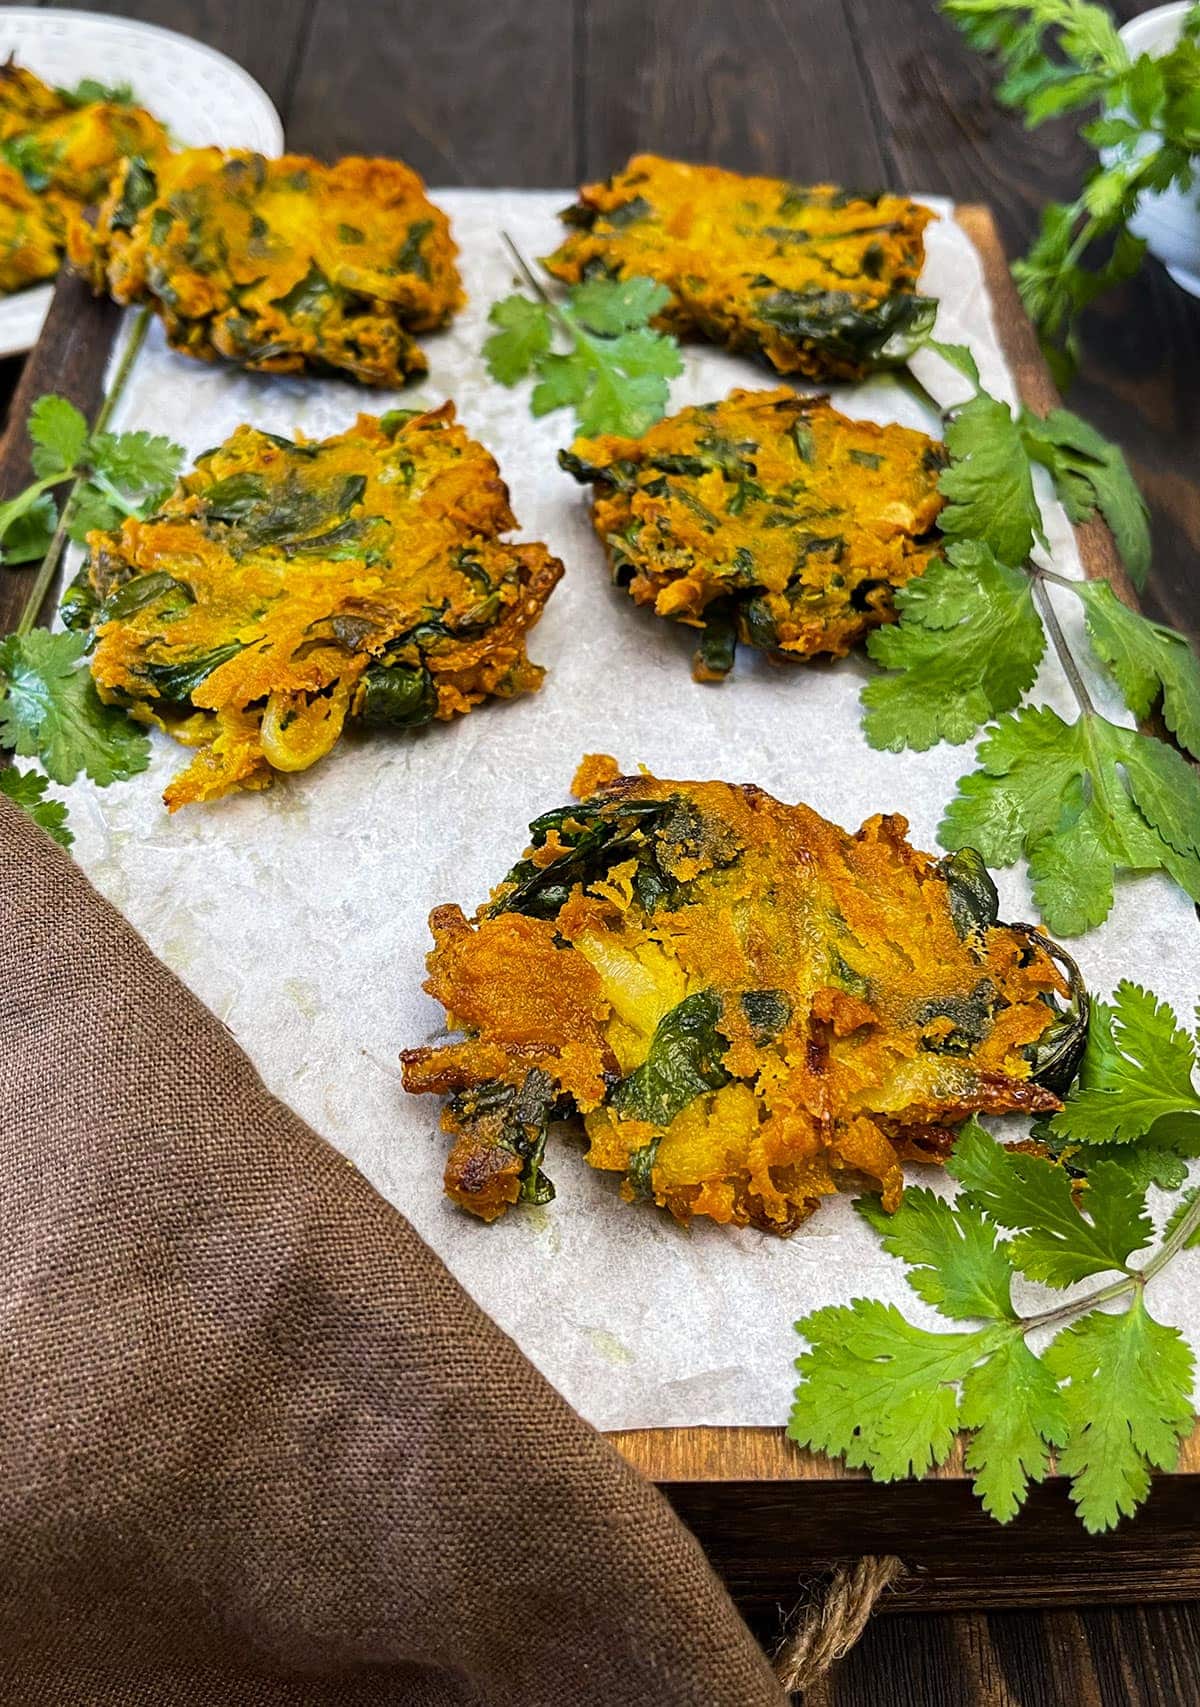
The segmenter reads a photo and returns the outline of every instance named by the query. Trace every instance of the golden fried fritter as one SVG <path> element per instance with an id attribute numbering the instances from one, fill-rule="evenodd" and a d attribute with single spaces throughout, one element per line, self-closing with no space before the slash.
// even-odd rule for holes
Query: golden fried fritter
<path id="1" fill-rule="evenodd" d="M 447 219 L 426 197 L 420 177 L 398 161 L 346 157 L 331 167 L 295 154 L 269 160 L 255 153 L 210 148 L 178 152 L 149 170 L 135 162 L 116 178 L 94 229 L 78 221 L 69 232 L 69 257 L 98 293 L 107 290 L 119 303 L 147 302 L 160 313 L 171 345 L 201 360 L 224 358 L 260 372 L 347 373 L 367 385 L 394 386 L 428 366 L 411 333 L 439 328 L 464 301 Z"/>
<path id="2" fill-rule="evenodd" d="M 83 95 L 52 87 L 11 60 L 0 66 L 0 292 L 10 292 L 55 274 L 65 246 L 68 223 L 102 195 L 118 165 L 133 155 L 152 160 L 169 146 L 165 130 L 149 112 L 117 98 L 91 100 Z"/>
<path id="3" fill-rule="evenodd" d="M 996 892 L 980 859 L 968 850 L 939 861 L 908 846 L 904 818 L 876 815 L 851 836 L 802 805 L 785 806 L 755 787 L 617 776 L 614 761 L 590 758 L 575 781 L 583 803 L 546 814 L 531 826 L 532 846 L 471 922 L 454 905 L 435 909 L 427 985 L 462 1040 L 403 1053 L 405 1087 L 449 1095 L 442 1126 L 455 1139 L 445 1175 L 448 1195 L 488 1221 L 519 1199 L 542 1201 L 554 1194 L 541 1169 L 549 1120 L 580 1114 L 593 1167 L 622 1173 L 624 1197 L 652 1199 L 683 1221 L 696 1216 L 788 1234 L 837 1188 L 868 1183 L 892 1209 L 902 1193 L 904 1160 L 942 1161 L 967 1115 L 1052 1111 L 1077 1065 L 1086 1032 L 1086 1001 L 1069 958 L 1028 926 L 996 923 Z"/>
<path id="4" fill-rule="evenodd" d="M 43 123 L 33 135 L 49 185 L 70 213 L 99 201 L 107 189 L 118 166 L 134 158 L 149 162 L 167 151 L 170 142 L 162 125 L 146 109 L 118 104 L 98 102 L 71 109 Z"/>
<path id="5" fill-rule="evenodd" d="M 70 621 L 91 623 L 97 638 L 90 665 L 101 696 L 200 750 L 163 796 L 171 808 L 270 783 L 274 771 L 304 770 L 332 748 L 347 719 L 406 728 L 464 713 L 488 697 L 508 698 L 539 687 L 544 671 L 527 659 L 524 642 L 563 570 L 542 544 L 506 544 L 500 536 L 516 526 L 496 463 L 486 448 L 468 437 L 449 402 L 435 411 L 359 417 L 353 429 L 327 440 L 295 442 L 242 425 L 225 444 L 201 457 L 156 515 L 89 536 L 89 558 L 72 598 Z"/>
<path id="6" fill-rule="evenodd" d="M 681 335 L 698 334 L 734 350 L 760 354 L 778 371 L 819 379 L 856 379 L 875 369 L 901 362 L 933 323 L 937 303 L 914 293 L 924 256 L 923 229 L 933 216 L 929 210 L 898 195 L 854 195 L 827 185 L 809 186 L 641 155 L 606 182 L 583 187 L 580 201 L 561 215 L 573 232 L 544 263 L 552 274 L 571 284 L 589 276 L 649 276 L 670 289 L 673 298 L 656 323 Z"/>
<path id="7" fill-rule="evenodd" d="M 7 294 L 56 275 L 59 266 L 61 246 L 57 225 L 50 217 L 45 200 L 32 194 L 20 172 L 0 161 L 0 294 Z"/>
<path id="8" fill-rule="evenodd" d="M 944 447 L 915 430 L 851 420 L 822 399 L 778 391 L 735 391 L 722 402 L 688 408 L 656 424 L 638 440 L 612 436 L 580 440 L 558 459 L 578 480 L 594 484 L 593 523 L 608 552 L 614 581 L 656 613 L 705 631 L 693 665 L 697 679 L 717 679 L 732 667 L 737 640 L 793 661 L 821 654 L 843 655 L 871 628 L 894 618 L 893 590 L 923 571 L 939 550 L 937 479 L 945 461 Z"/>

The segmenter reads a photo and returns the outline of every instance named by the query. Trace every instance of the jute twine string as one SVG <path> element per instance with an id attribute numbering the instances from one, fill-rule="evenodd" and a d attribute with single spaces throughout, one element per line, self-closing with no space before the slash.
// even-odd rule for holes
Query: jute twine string
<path id="1" fill-rule="evenodd" d="M 865 1556 L 852 1565 L 837 1565 L 822 1588 L 800 1605 L 797 1625 L 784 1639 L 774 1658 L 775 1673 L 786 1692 L 803 1694 L 857 1643 L 883 1593 L 906 1575 L 906 1566 L 896 1556 Z"/>

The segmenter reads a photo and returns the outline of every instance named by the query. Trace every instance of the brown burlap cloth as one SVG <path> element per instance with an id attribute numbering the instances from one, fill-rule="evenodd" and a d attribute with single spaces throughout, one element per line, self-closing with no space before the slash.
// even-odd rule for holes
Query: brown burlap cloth
<path id="1" fill-rule="evenodd" d="M 356 1170 L 266 1091 L 225 1027 L 183 988 L 62 852 L 0 798 L 2 865 L 0 1145 L 0 1701 L 28 1707 L 361 1707 L 401 1703 L 419 1707 L 780 1707 L 780 1687 L 694 1541 L 662 1498 L 565 1404 Z M 555 1309 L 553 1271 L 547 1270 L 545 1309 Z"/>

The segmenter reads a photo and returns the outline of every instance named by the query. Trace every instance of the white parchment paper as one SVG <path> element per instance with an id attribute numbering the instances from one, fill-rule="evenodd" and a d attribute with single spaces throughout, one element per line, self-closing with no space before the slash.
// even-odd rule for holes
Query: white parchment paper
<path id="1" fill-rule="evenodd" d="M 781 1423 L 794 1385 L 795 1318 L 818 1306 L 867 1294 L 923 1310 L 845 1200 L 829 1201 L 791 1241 L 699 1223 L 689 1233 L 655 1210 L 621 1203 L 615 1177 L 590 1170 L 578 1149 L 560 1143 L 547 1161 L 559 1195 L 547 1209 L 518 1209 L 490 1228 L 455 1209 L 440 1193 L 445 1147 L 436 1098 L 409 1098 L 399 1082 L 397 1051 L 436 1032 L 442 1011 L 421 991 L 429 909 L 453 900 L 470 913 L 523 849 L 528 820 L 562 801 L 583 752 L 609 751 L 628 769 L 645 762 L 658 776 L 756 782 L 787 802 L 800 799 L 850 829 L 876 811 L 903 811 L 917 846 L 936 847 L 936 823 L 972 757 L 969 746 L 898 755 L 871 751 L 860 732 L 857 696 L 868 667 L 860 661 L 780 671 L 744 650 L 726 684 L 696 685 L 688 673 L 693 634 L 651 617 L 610 586 L 581 490 L 554 462 L 572 427 L 566 412 L 534 421 L 524 388 L 509 392 L 489 381 L 480 354 L 489 304 L 511 286 L 501 229 L 531 258 L 554 247 L 566 192 L 444 191 L 438 198 L 452 217 L 470 304 L 448 332 L 427 339 L 430 376 L 404 395 L 370 394 L 342 382 L 275 379 L 202 366 L 169 352 L 155 324 L 113 425 L 169 433 L 193 455 L 223 440 L 239 422 L 317 436 L 343 430 L 359 411 L 454 398 L 464 423 L 497 454 L 524 537 L 544 539 L 567 567 L 529 650 L 550 670 L 542 693 L 419 732 L 345 740 L 324 763 L 267 791 L 167 815 L 159 794 L 186 753 L 158 735 L 149 772 L 103 791 L 81 781 L 68 790 L 77 861 L 165 961 L 230 1027 L 272 1089 L 345 1153 L 417 1227 L 474 1296 L 586 1418 L 603 1427 Z M 1125 881 L 1109 922 L 1073 946 L 1091 988 L 1106 994 L 1123 975 L 1143 981 L 1187 1015 L 1196 1003 L 1198 927 L 1192 907 L 1168 879 Z M 944 203 L 930 201 L 943 217 L 928 230 L 925 288 L 940 298 L 939 337 L 971 344 L 988 389 L 1012 398 L 976 254 Z M 672 405 L 711 400 L 732 387 L 776 383 L 763 368 L 702 346 L 689 346 Z M 910 389 L 889 376 L 836 394 L 849 413 L 937 430 Z M 1200 1337 L 1195 1252 L 1154 1282 L 1155 1313 Z M 998 873 L 1004 918 L 1034 917 L 1021 873 Z M 1048 509 L 1057 568 L 1079 573 L 1073 538 L 1061 510 Z M 1072 715 L 1066 684 L 1050 661 L 1033 695 Z M 926 353 L 921 377 L 936 392 L 962 382 Z M 1070 635 L 1080 634 L 1077 601 L 1064 591 L 1057 602 Z M 1098 681 L 1097 698 L 1111 711 L 1114 696 Z"/>

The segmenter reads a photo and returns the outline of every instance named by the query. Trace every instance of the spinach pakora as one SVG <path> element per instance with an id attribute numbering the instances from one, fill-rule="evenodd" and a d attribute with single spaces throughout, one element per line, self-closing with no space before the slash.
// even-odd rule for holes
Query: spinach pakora
<path id="1" fill-rule="evenodd" d="M 923 232 L 933 213 L 900 195 L 856 195 L 825 184 L 810 187 L 642 154 L 605 182 L 583 187 L 580 200 L 561 216 L 572 232 L 544 264 L 553 275 L 571 284 L 589 276 L 649 276 L 670 289 L 671 300 L 656 324 L 679 335 L 699 335 L 737 351 L 760 355 L 778 371 L 819 379 L 856 379 L 875 369 L 902 362 L 934 323 L 936 302 L 915 292 L 924 257 Z"/>
<path id="2" fill-rule="evenodd" d="M 65 607 L 68 622 L 94 629 L 91 668 L 100 696 L 200 750 L 163 796 L 171 808 L 269 784 L 275 772 L 304 770 L 332 748 L 347 721 L 410 728 L 467 712 L 488 697 L 509 698 L 538 688 L 545 672 L 526 657 L 525 640 L 563 570 L 542 544 L 510 544 L 499 537 L 517 525 L 496 462 L 485 448 L 468 437 L 449 402 L 435 411 L 359 417 L 354 428 L 323 441 L 290 440 L 243 425 L 223 445 L 202 456 L 152 517 L 89 536 L 89 557 Z"/>
<path id="3" fill-rule="evenodd" d="M 53 87 L 10 59 L 0 67 L 0 291 L 6 294 L 55 275 L 66 247 L 68 223 L 101 198 L 117 166 L 130 157 L 154 158 L 168 149 L 168 137 L 162 125 L 149 112 L 95 85 L 99 99 Z"/>
<path id="4" fill-rule="evenodd" d="M 171 346 L 201 360 L 226 359 L 256 371 L 342 373 L 369 385 L 396 386 L 428 365 L 412 334 L 440 328 L 464 302 L 448 220 L 427 198 L 419 175 L 397 161 L 349 157 L 329 166 L 299 155 L 270 159 L 254 153 L 206 148 L 179 152 L 151 167 L 133 161 L 115 178 L 93 229 L 79 220 L 70 229 L 70 257 L 98 294 L 106 290 L 120 303 L 149 302 L 161 316 Z"/>
<path id="5" fill-rule="evenodd" d="M 684 409 L 633 440 L 611 436 L 579 440 L 558 459 L 579 481 L 594 485 L 593 522 L 608 552 L 613 580 L 656 613 L 704 631 L 693 669 L 698 679 L 718 679 L 730 670 L 738 641 L 782 659 L 803 660 L 819 654 L 843 655 L 872 627 L 894 619 L 893 590 L 922 572 L 940 549 L 938 476 L 945 463 L 944 447 L 916 430 L 851 420 L 822 399 L 781 390 L 735 391 L 722 402 Z"/>
<path id="6" fill-rule="evenodd" d="M 902 816 L 874 816 L 851 836 L 803 805 L 785 806 L 755 787 L 617 776 L 613 760 L 589 758 L 575 780 L 582 803 L 547 813 L 531 826 L 532 846 L 470 922 L 456 905 L 434 910 L 427 988 L 460 1039 L 403 1053 L 405 1087 L 448 1096 L 442 1125 L 454 1140 L 444 1179 L 450 1197 L 488 1221 L 519 1200 L 542 1202 L 554 1195 L 542 1163 L 551 1120 L 581 1116 L 591 1165 L 621 1174 L 624 1198 L 653 1200 L 684 1222 L 695 1216 L 789 1234 L 838 1188 L 868 1184 L 893 1209 L 901 1196 L 905 1160 L 942 1162 L 969 1114 L 1051 1111 L 1075 1072 L 1086 1036 L 1087 1002 L 1070 959 L 1030 927 L 997 923 L 997 895 L 982 861 L 969 850 L 939 860 L 911 848 Z"/>

